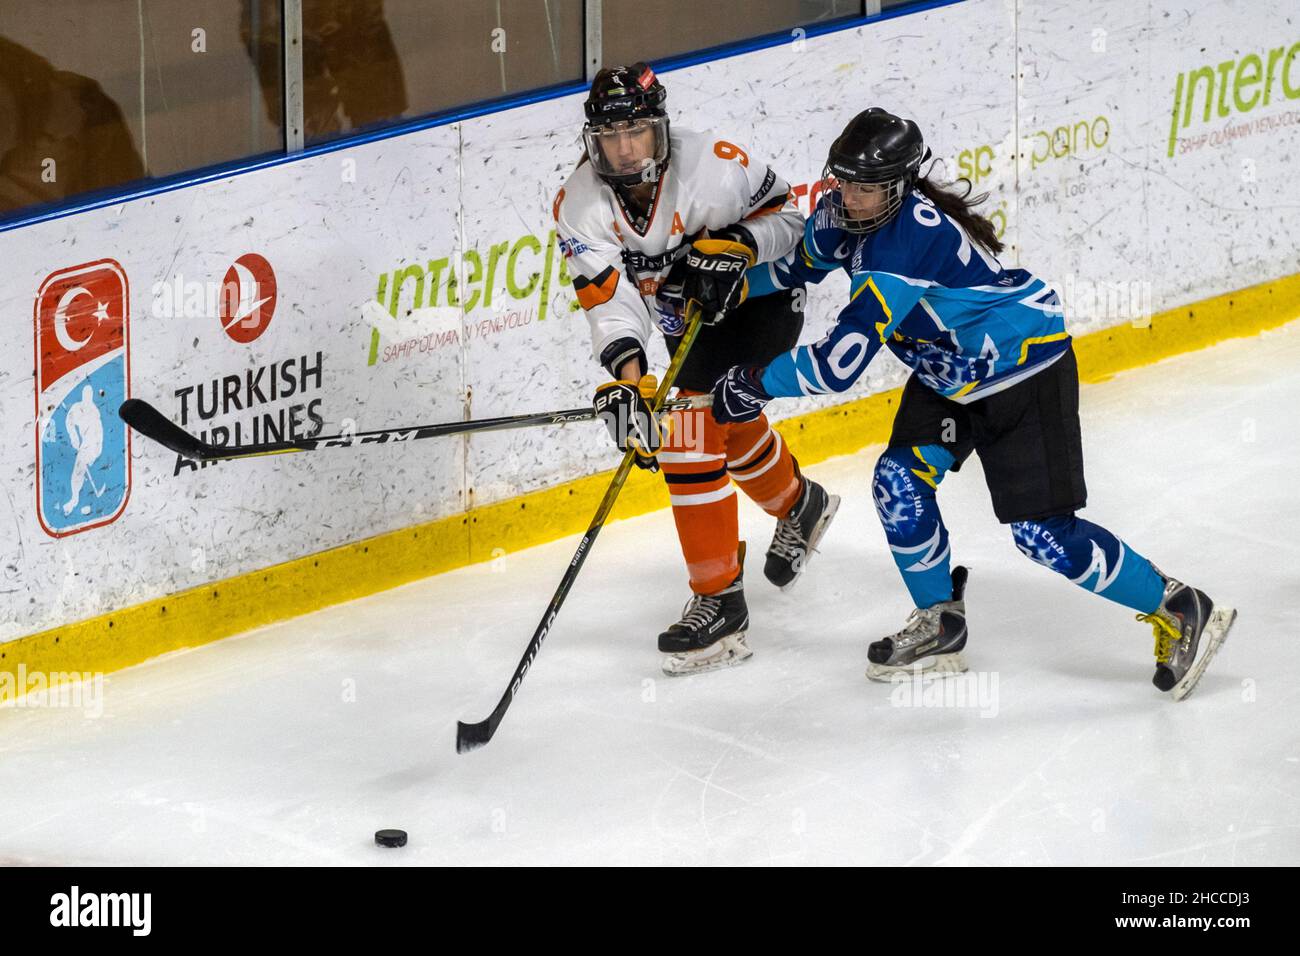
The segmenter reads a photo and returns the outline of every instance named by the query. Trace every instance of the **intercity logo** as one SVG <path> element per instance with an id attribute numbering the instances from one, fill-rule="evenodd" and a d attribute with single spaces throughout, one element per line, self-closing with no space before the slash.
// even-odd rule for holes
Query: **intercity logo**
<path id="1" fill-rule="evenodd" d="M 460 343 L 462 338 L 480 337 L 544 320 L 554 305 L 555 287 L 572 287 L 566 264 L 553 229 L 543 237 L 531 234 L 489 245 L 485 251 L 475 248 L 463 253 L 396 268 L 379 276 L 376 300 L 394 321 L 391 330 L 367 316 L 371 330 L 368 366 Z M 492 316 L 469 320 L 469 314 L 475 310 L 491 309 Z M 459 313 L 461 319 L 447 325 L 448 308 Z M 429 327 L 413 332 L 412 327 L 429 321 Z M 578 310 L 576 300 L 569 302 L 568 313 Z M 381 352 L 381 337 L 389 341 Z M 522 304 L 533 299 L 531 307 Z"/>
<path id="2" fill-rule="evenodd" d="M 42 528 L 52 537 L 62 537 L 111 523 L 125 510 L 131 483 L 129 430 L 115 412 L 129 395 L 129 298 L 126 272 L 115 260 L 105 259 L 53 272 L 41 283 L 34 306 L 36 366 L 36 468 L 37 516 Z"/>
<path id="3" fill-rule="evenodd" d="M 231 339 L 242 344 L 247 344 L 255 340 L 265 331 L 273 316 L 277 300 L 276 278 L 269 262 L 260 254 L 248 253 L 238 258 L 227 271 L 223 282 L 219 314 L 223 329 Z"/>
<path id="4" fill-rule="evenodd" d="M 1279 91 L 1286 100 L 1300 99 L 1300 41 L 1288 47 L 1283 46 L 1187 71 L 1178 75 L 1175 87 L 1167 155 L 1172 158 L 1179 144 L 1179 131 L 1188 129 L 1193 124 L 1193 113 L 1200 91 L 1204 89 L 1204 107 L 1198 114 L 1197 122 L 1209 124 L 1214 117 L 1227 118 L 1235 112 L 1243 114 L 1271 104 Z M 1185 149 L 1195 144 L 1185 142 Z"/>

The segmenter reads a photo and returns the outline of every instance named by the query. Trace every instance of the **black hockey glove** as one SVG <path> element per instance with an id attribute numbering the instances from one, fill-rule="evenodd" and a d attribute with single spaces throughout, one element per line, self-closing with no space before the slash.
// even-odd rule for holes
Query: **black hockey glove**
<path id="1" fill-rule="evenodd" d="M 762 388 L 761 379 L 764 368 L 756 366 L 735 366 L 717 381 L 713 390 L 713 417 L 720 424 L 754 421 L 762 414 L 765 406 L 773 398 Z"/>
<path id="2" fill-rule="evenodd" d="M 654 472 L 658 470 L 657 454 L 662 444 L 663 438 L 658 423 L 653 414 L 651 404 L 658 384 L 653 375 L 644 375 L 638 383 L 622 380 L 603 383 L 597 388 L 593 401 L 593 407 L 596 414 L 605 424 L 616 446 L 622 451 L 635 450 L 635 461 L 638 467 Z"/>
<path id="3" fill-rule="evenodd" d="M 747 294 L 746 270 L 756 263 L 755 251 L 745 243 L 727 238 L 711 238 L 695 240 L 686 252 L 683 282 L 683 295 L 685 300 L 696 300 L 703 312 L 702 323 L 715 324 L 723 318 L 726 312 L 743 302 Z"/>

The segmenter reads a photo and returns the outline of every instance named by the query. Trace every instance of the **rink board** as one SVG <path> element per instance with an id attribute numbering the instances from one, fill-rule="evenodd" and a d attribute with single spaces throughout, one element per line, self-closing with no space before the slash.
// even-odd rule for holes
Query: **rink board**
<path id="1" fill-rule="evenodd" d="M 1300 26 L 1287 22 L 1286 3 L 1228 4 L 1155 2 L 1150 11 L 1114 1 L 1092 6 L 1084 19 L 1068 3 L 968 2 L 668 72 L 675 123 L 714 130 L 788 176 L 804 211 L 827 144 L 857 104 L 875 103 L 918 118 L 950 174 L 971 176 L 1009 247 L 1003 258 L 1042 274 L 1062 292 L 1086 374 L 1098 375 L 1285 321 L 1297 315 L 1294 242 L 1285 229 L 1300 203 L 1300 183 L 1288 173 L 1300 139 Z M 223 429 L 234 441 L 319 423 L 328 432 L 580 405 L 600 377 L 549 218 L 554 193 L 578 155 L 579 97 L 570 96 L 329 153 L 0 234 L 0 313 L 32 343 L 38 292 L 53 273 L 109 259 L 129 277 L 129 390 L 196 432 Z M 0 355 L 0 485 L 13 512 L 0 533 L 0 642 L 0 667 L 109 669 L 579 530 L 602 490 L 613 458 L 600 428 L 575 426 L 191 467 L 143 439 L 132 442 L 120 516 L 58 537 L 42 527 L 37 510 L 39 441 L 59 434 L 57 416 L 36 408 L 31 345 Z M 804 461 L 845 453 L 883 438 L 903 368 L 880 361 L 853 398 L 781 402 L 774 417 L 797 417 L 786 436 Z M 811 292 L 805 342 L 821 336 L 841 303 L 845 284 L 835 276 Z M 620 515 L 666 505 L 659 480 L 639 475 L 624 493 Z M 73 346 L 92 325 L 90 303 L 72 298 L 65 324 Z M 359 305 L 375 298 L 393 319 L 372 327 Z M 1252 286 L 1254 308 L 1213 297 Z"/>

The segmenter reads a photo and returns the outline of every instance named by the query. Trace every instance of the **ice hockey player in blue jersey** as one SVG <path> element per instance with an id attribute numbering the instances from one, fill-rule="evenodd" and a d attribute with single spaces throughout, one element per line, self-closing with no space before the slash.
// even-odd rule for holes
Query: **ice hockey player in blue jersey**
<path id="1" fill-rule="evenodd" d="M 806 285 L 842 268 L 850 277 L 850 300 L 825 338 L 777 357 L 765 367 L 735 366 L 714 387 L 714 417 L 720 422 L 746 422 L 777 397 L 839 393 L 850 387 L 884 346 L 911 368 L 887 448 L 875 465 L 874 500 L 891 550 L 916 607 L 902 630 L 870 645 L 868 676 L 883 681 L 900 672 L 964 670 L 966 568 L 951 567 L 949 537 L 935 498 L 938 485 L 973 453 L 979 454 L 997 518 L 1009 526 L 1019 551 L 1091 592 L 1136 610 L 1156 631 L 1154 685 L 1180 701 L 1190 693 L 1232 625 L 1236 612 L 1167 575 L 1109 531 L 1076 515 L 1086 504 L 1075 357 L 1058 296 L 1050 286 L 1024 269 L 1003 269 L 996 256 L 1003 249 L 990 222 L 973 210 L 986 197 L 960 193 L 919 174 L 929 154 L 917 124 L 874 107 L 856 116 L 832 146 L 823 176 L 827 188 L 805 227 L 804 241 L 791 255 L 749 271 L 750 296 Z"/>

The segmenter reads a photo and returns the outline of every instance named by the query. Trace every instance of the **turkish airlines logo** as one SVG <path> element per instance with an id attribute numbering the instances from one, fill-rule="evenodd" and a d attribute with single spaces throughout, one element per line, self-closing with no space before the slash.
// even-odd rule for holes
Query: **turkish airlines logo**
<path id="1" fill-rule="evenodd" d="M 249 253 L 238 258 L 227 271 L 223 281 L 220 299 L 219 315 L 223 330 L 234 341 L 244 344 L 254 341 L 265 331 L 273 316 L 277 300 L 276 277 L 270 264 L 261 254 Z"/>

